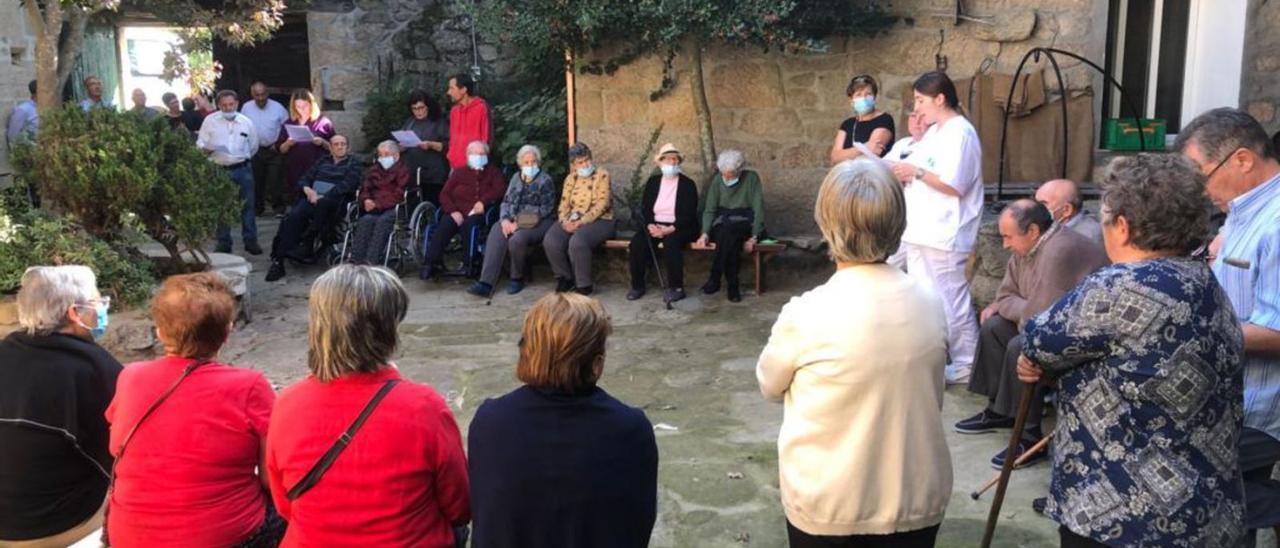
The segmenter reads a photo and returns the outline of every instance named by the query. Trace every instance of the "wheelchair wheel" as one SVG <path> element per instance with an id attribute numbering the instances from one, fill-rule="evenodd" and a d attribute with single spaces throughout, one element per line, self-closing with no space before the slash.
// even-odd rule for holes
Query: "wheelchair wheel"
<path id="1" fill-rule="evenodd" d="M 428 201 L 422 201 L 415 208 L 410 216 L 408 245 L 416 265 L 422 265 L 424 261 L 425 234 L 426 228 L 433 218 L 436 206 Z"/>

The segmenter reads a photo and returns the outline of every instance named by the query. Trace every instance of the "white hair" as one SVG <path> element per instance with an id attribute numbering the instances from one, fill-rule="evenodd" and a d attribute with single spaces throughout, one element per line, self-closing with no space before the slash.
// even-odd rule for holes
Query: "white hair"
<path id="1" fill-rule="evenodd" d="M 517 162 L 519 162 L 521 158 L 527 154 L 533 154 L 536 163 L 541 164 L 542 160 L 542 155 L 541 151 L 537 146 L 530 144 L 526 144 L 519 149 L 516 155 Z"/>
<path id="2" fill-rule="evenodd" d="M 397 142 L 393 140 L 384 140 L 377 145 L 377 150 L 380 152 L 384 152 L 393 153 L 398 155 L 399 151 L 399 147 Z"/>
<path id="3" fill-rule="evenodd" d="M 36 266 L 28 268 L 21 279 L 21 288 L 17 297 L 19 323 L 29 333 L 35 335 L 46 335 L 63 328 L 67 323 L 67 311 L 72 305 L 85 304 L 99 297 L 95 275 L 89 267 L 77 265 L 61 266 Z"/>
<path id="4" fill-rule="evenodd" d="M 469 143 L 466 148 L 466 151 L 470 151 L 472 147 L 477 145 L 481 146 L 484 150 L 484 154 L 488 155 L 490 151 L 489 145 L 483 141 L 477 140 Z"/>
<path id="5" fill-rule="evenodd" d="M 734 149 L 726 149 L 719 154 L 716 164 L 719 171 L 732 171 L 737 172 L 741 170 L 745 163 L 745 159 L 741 151 Z"/>

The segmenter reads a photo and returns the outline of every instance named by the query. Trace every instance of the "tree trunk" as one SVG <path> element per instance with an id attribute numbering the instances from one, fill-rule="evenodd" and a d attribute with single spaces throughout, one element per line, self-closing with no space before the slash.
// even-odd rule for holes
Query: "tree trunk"
<path id="1" fill-rule="evenodd" d="M 703 176 L 710 176 L 714 171 L 716 155 L 714 136 L 703 76 L 702 43 L 694 42 L 692 49 L 692 78 L 691 85 L 694 107 L 699 129 L 699 134 L 702 156 Z"/>
<path id="2" fill-rule="evenodd" d="M 57 72 L 57 84 L 56 91 L 61 91 L 65 86 L 70 75 L 73 70 L 82 50 L 87 25 L 92 14 L 84 9 L 72 8 L 67 12 L 68 18 L 68 30 L 66 38 L 63 42 L 58 53 Z"/>
<path id="3" fill-rule="evenodd" d="M 37 79 L 37 106 L 39 111 L 46 111 L 56 108 L 60 101 L 60 89 L 58 85 L 57 49 L 59 35 L 61 28 L 62 11 L 61 2 L 48 2 L 43 15 L 37 1 L 29 0 L 25 4 L 28 21 L 36 38 L 36 46 L 35 59 Z"/>

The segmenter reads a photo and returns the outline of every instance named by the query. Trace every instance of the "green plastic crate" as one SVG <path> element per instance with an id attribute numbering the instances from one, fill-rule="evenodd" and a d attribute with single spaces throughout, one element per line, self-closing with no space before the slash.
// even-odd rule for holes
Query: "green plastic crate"
<path id="1" fill-rule="evenodd" d="M 1167 125 L 1164 119 L 1145 118 L 1141 119 L 1142 125 L 1141 133 L 1133 118 L 1113 118 L 1104 120 L 1104 130 L 1102 148 L 1117 151 L 1135 151 L 1142 150 L 1143 140 L 1147 151 L 1165 151 L 1165 144 Z M 1142 142 L 1139 137 L 1140 134 L 1144 137 Z"/>

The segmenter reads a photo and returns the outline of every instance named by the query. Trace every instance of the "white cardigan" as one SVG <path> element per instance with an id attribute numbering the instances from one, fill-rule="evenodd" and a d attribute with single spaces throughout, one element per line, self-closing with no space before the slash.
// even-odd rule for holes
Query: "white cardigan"
<path id="1" fill-rule="evenodd" d="M 952 469 L 941 421 L 947 329 L 942 303 L 934 293 L 891 265 L 877 264 L 841 268 L 823 285 L 791 300 L 782 310 L 755 369 L 763 396 L 774 401 L 785 399 L 784 418 L 778 440 L 780 484 L 784 509 L 789 522 L 804 532 L 816 535 L 888 534 L 925 528 L 941 523 L 952 491 Z"/>

